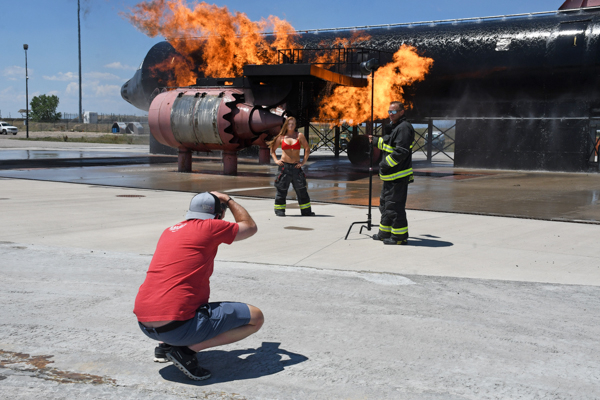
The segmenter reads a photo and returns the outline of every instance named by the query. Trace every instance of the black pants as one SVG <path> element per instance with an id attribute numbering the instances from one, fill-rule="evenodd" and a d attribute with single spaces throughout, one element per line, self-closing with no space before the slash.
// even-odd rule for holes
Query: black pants
<path id="1" fill-rule="evenodd" d="M 378 236 L 384 238 L 392 238 L 399 241 L 404 240 L 408 238 L 408 223 L 405 209 L 407 197 L 407 192 L 409 181 L 408 177 L 390 181 L 383 181 L 383 185 L 380 197 L 380 204 L 379 209 L 381 213 L 381 218 Z"/>
<path id="2" fill-rule="evenodd" d="M 275 212 L 285 212 L 286 206 L 286 198 L 290 183 L 292 184 L 296 193 L 297 199 L 302 215 L 311 215 L 311 207 L 310 198 L 307 191 L 307 184 L 305 175 L 302 169 L 294 167 L 296 164 L 286 163 L 278 168 L 278 175 L 275 181 L 275 185 L 277 192 L 275 199 Z"/>

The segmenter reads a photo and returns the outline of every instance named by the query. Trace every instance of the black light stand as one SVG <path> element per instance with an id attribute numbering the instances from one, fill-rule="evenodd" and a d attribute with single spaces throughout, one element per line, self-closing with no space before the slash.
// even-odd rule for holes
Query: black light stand
<path id="1" fill-rule="evenodd" d="M 351 231 L 352 227 L 357 224 L 368 224 L 361 226 L 359 233 L 362 233 L 363 228 L 367 228 L 368 231 L 371 231 L 372 223 L 372 217 L 371 213 L 372 203 L 372 186 L 373 164 L 373 146 L 372 142 L 369 142 L 369 199 L 367 221 L 352 222 L 344 239 L 346 240 Z M 379 59 L 372 59 L 360 64 L 361 72 L 366 73 L 371 73 L 371 84 L 372 88 L 371 99 L 371 107 L 370 130 L 371 137 L 373 137 L 374 129 L 374 73 L 379 67 Z"/>
<path id="2" fill-rule="evenodd" d="M 81 44 L 80 21 L 80 0 L 78 0 L 78 11 L 77 15 L 78 23 L 78 46 L 79 52 L 78 50 L 79 58 L 79 107 L 78 122 L 81 123 L 83 122 L 82 105 L 82 84 L 81 61 Z"/>

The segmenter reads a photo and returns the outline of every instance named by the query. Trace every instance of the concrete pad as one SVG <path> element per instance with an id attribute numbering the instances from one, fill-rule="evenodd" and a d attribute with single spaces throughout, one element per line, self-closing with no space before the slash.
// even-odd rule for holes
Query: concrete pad
<path id="1" fill-rule="evenodd" d="M 600 234 L 600 225 L 593 225 L 482 216 L 412 211 L 408 212 L 410 231 L 409 246 L 386 246 L 369 238 L 377 230 L 359 232 L 361 225 L 355 225 L 346 241 L 344 238 L 352 222 L 367 220 L 367 208 L 315 203 L 316 217 L 301 217 L 299 210 L 290 209 L 284 218 L 274 216 L 272 199 L 241 198 L 239 202 L 245 206 L 259 225 L 259 234 L 245 241 L 220 248 L 218 260 L 345 270 L 431 275 L 469 278 L 594 285 L 600 285 L 600 262 L 595 244 Z M 162 230 L 182 220 L 194 193 L 184 193 L 5 179 L 0 179 L 1 206 L 4 229 L 0 234 L 0 239 L 13 242 L 148 254 L 152 254 Z M 372 211 L 372 222 L 379 223 L 379 212 L 375 207 Z"/>

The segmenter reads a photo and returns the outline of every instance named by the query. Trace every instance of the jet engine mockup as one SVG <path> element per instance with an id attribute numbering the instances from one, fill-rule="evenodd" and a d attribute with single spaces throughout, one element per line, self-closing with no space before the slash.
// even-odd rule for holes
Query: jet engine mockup
<path id="1" fill-rule="evenodd" d="M 166 42 L 161 42 L 151 48 L 140 68 L 131 80 L 121 87 L 122 97 L 140 109 L 148 110 L 152 152 L 153 142 L 179 150 L 179 171 L 191 172 L 191 151 L 222 151 L 225 175 L 237 174 L 237 152 L 253 145 L 259 145 L 259 164 L 269 164 L 271 159 L 266 141 L 278 134 L 287 114 L 308 120 L 307 114 L 313 113 L 316 106 L 313 95 L 320 92 L 329 83 L 358 86 L 366 86 L 366 79 L 347 76 L 310 64 L 282 65 L 248 65 L 244 67 L 244 77 L 232 78 L 207 78 L 197 73 L 196 85 L 185 87 L 168 87 L 173 80 L 172 71 L 156 68 L 180 57 L 172 46 Z"/>
<path id="2" fill-rule="evenodd" d="M 434 59 L 434 63 L 426 79 L 406 89 L 405 97 L 413 106 L 408 115 L 411 120 L 456 119 L 455 167 L 583 171 L 589 169 L 594 150 L 596 129 L 600 129 L 600 7 L 574 9 L 597 1 L 568 0 L 557 12 L 453 21 L 356 28 L 371 36 L 366 46 L 374 51 L 396 51 L 403 43 L 416 47 L 420 55 Z M 316 103 L 318 91 L 300 91 L 303 87 L 282 75 L 262 86 L 266 76 L 256 79 L 239 78 L 243 82 L 234 90 L 214 79 L 215 86 L 182 88 L 158 95 L 160 87 L 167 86 L 168 77 L 150 73 L 151 66 L 170 57 L 175 50 L 168 44 L 159 43 L 150 50 L 141 68 L 122 90 L 123 98 L 139 108 L 150 110 L 151 132 L 161 143 L 181 149 L 223 150 L 233 152 L 269 138 L 277 129 L 276 118 L 285 113 L 297 116 L 310 115 L 306 110 L 311 103 L 297 98 L 312 97 L 312 103 Z M 305 48 L 325 46 L 336 38 L 350 38 L 355 30 L 348 28 L 344 30 L 322 30 L 301 35 L 299 41 Z M 211 117 L 202 113 L 213 106 Z M 192 113 L 204 119 L 196 121 L 191 117 Z M 279 115 L 272 114 L 275 107 L 280 109 Z M 222 92 L 222 101 L 213 99 Z M 242 93 L 245 100 L 235 100 Z M 198 76 L 199 86 L 205 78 Z M 235 106 L 227 106 L 234 100 Z"/>
<path id="3" fill-rule="evenodd" d="M 224 155 L 225 174 L 235 175 L 237 169 L 236 152 L 253 144 L 258 144 L 266 150 L 265 137 L 276 135 L 283 122 L 283 118 L 267 109 L 242 102 L 245 96 L 243 90 L 237 89 L 180 88 L 159 94 L 153 100 L 149 109 L 149 125 L 153 136 L 161 144 L 180 149 L 180 152 L 222 150 Z M 180 162 L 191 163 L 191 154 L 187 154 Z M 184 170 L 191 170 L 191 165 L 184 164 Z"/>

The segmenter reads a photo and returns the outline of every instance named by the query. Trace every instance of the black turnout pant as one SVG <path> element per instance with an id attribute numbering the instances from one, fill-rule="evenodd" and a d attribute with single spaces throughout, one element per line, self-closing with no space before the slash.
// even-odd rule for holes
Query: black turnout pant
<path id="1" fill-rule="evenodd" d="M 380 204 L 379 209 L 381 213 L 381 218 L 378 235 L 383 238 L 392 238 L 399 241 L 404 240 L 408 238 L 408 223 L 405 209 L 407 197 L 407 192 L 409 181 L 408 177 L 390 181 L 383 181 L 383 185 L 380 197 Z"/>
<path id="2" fill-rule="evenodd" d="M 297 199 L 302 215 L 311 215 L 311 207 L 310 198 L 307 191 L 307 184 L 305 175 L 302 169 L 294 167 L 297 164 L 286 163 L 282 166 L 279 166 L 278 175 L 275 181 L 275 185 L 277 192 L 275 199 L 275 211 L 285 212 L 286 206 L 286 198 L 290 183 L 292 184 L 297 196 Z"/>

